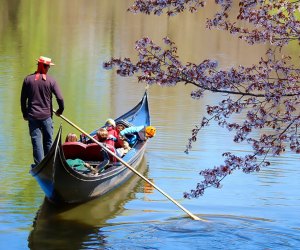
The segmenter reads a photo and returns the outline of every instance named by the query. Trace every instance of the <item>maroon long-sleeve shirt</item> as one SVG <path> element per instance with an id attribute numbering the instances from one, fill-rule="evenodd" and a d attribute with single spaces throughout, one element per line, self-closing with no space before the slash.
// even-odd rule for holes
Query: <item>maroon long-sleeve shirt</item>
<path id="1" fill-rule="evenodd" d="M 52 116 L 52 94 L 54 94 L 56 98 L 59 108 L 57 113 L 62 113 L 64 109 L 64 102 L 62 94 L 59 87 L 57 83 L 51 76 L 47 75 L 46 80 L 43 79 L 41 74 L 38 80 L 35 80 L 35 73 L 27 76 L 24 80 L 21 93 L 21 108 L 24 118 L 30 118 L 39 120 L 43 120 L 48 118 Z"/>

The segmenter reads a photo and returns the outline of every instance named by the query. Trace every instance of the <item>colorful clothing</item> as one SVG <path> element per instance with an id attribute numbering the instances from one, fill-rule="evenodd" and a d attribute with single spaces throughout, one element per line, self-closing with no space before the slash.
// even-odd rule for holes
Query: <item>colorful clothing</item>
<path id="1" fill-rule="evenodd" d="M 139 140 L 143 141 L 147 140 L 146 136 L 145 135 L 145 127 L 143 126 L 132 126 L 127 128 L 126 128 L 120 132 L 120 136 L 124 137 L 128 142 L 130 146 L 132 146 Z"/>
<path id="2" fill-rule="evenodd" d="M 121 148 L 122 146 L 122 142 L 119 137 L 119 133 L 117 129 L 116 129 L 112 126 L 107 126 L 106 128 L 108 132 L 110 140 L 111 138 L 115 138 L 113 139 L 114 141 L 114 147 L 117 148 Z"/>
<path id="3" fill-rule="evenodd" d="M 115 128 L 111 126 L 106 126 L 108 127 L 104 127 L 107 129 L 108 133 L 108 135 L 110 135 L 116 138 L 118 137 L 118 132 Z"/>

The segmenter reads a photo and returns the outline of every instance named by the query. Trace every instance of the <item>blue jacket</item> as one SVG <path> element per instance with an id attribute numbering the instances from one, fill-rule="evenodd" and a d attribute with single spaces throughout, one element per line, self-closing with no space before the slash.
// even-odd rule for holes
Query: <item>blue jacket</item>
<path id="1" fill-rule="evenodd" d="M 127 128 L 126 128 L 120 132 L 120 136 L 124 137 L 128 142 L 130 146 L 134 145 L 138 140 L 142 140 L 142 141 L 146 140 L 145 133 L 145 127 L 143 126 L 132 126 Z"/>

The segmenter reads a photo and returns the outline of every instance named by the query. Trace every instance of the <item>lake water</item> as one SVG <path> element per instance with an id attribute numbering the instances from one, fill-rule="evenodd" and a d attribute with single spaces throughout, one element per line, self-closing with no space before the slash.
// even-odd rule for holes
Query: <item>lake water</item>
<path id="1" fill-rule="evenodd" d="M 102 63 L 112 57 L 135 57 L 134 42 L 144 36 L 150 36 L 157 44 L 162 44 L 162 37 L 169 36 L 179 47 L 178 53 L 185 61 L 200 62 L 207 58 L 217 59 L 223 67 L 241 64 L 250 65 L 257 62 L 266 49 L 266 45 L 250 47 L 223 32 L 205 30 L 204 20 L 215 12 L 213 4 L 205 10 L 193 15 L 185 14 L 170 18 L 164 16 L 158 17 L 130 14 L 126 10 L 133 1 L 117 0 L 53 0 L 49 1 L 27 0 L 0 0 L 1 21 L 0 26 L 0 106 L 1 110 L 0 157 L 1 176 L 0 231 L 0 249 L 298 249 L 300 244 L 300 183 L 299 156 L 289 152 L 278 158 L 271 158 L 272 166 L 254 174 L 237 173 L 224 180 L 222 190 L 210 189 L 199 199 L 183 200 L 183 192 L 193 189 L 201 179 L 198 174 L 200 170 L 218 165 L 222 162 L 221 154 L 227 150 L 242 154 L 250 150 L 248 145 L 233 144 L 229 133 L 214 125 L 203 130 L 189 155 L 184 154 L 185 146 L 193 128 L 204 114 L 205 104 L 216 102 L 220 96 L 210 95 L 199 101 L 190 99 L 191 86 L 182 86 L 171 88 L 150 87 L 149 94 L 152 124 L 158 128 L 157 136 L 150 141 L 139 171 L 193 213 L 209 222 L 193 221 L 181 210 L 157 191 L 147 185 L 137 177 L 108 195 L 79 206 L 58 209 L 44 201 L 44 196 L 38 185 L 28 172 L 32 161 L 32 152 L 27 123 L 22 118 L 20 110 L 20 92 L 23 78 L 34 71 L 36 66 L 35 59 L 42 55 L 51 57 L 56 64 L 49 72 L 60 84 L 65 100 L 66 107 L 64 115 L 86 131 L 91 131 L 110 117 L 116 117 L 136 104 L 143 95 L 145 86 L 133 78 L 120 78 L 112 71 L 102 70 Z M 79 132 L 54 116 L 55 133 L 62 123 L 64 136 L 69 132 Z M 299 47 L 291 46 L 286 49 L 291 53 L 299 53 Z"/>

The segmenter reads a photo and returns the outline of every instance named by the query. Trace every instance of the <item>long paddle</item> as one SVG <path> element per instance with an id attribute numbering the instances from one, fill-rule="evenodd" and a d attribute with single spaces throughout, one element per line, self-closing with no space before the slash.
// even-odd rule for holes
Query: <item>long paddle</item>
<path id="1" fill-rule="evenodd" d="M 207 221 L 202 219 L 201 219 L 193 214 L 176 201 L 166 193 L 153 183 L 140 173 L 132 167 L 126 162 L 121 158 L 118 156 L 113 152 L 106 147 L 101 143 L 91 136 L 86 132 L 68 119 L 62 115 L 57 115 L 60 117 L 72 126 L 78 130 L 83 134 L 89 138 L 94 142 L 96 143 L 104 150 L 114 157 L 141 178 L 151 185 L 157 190 L 161 193 L 176 205 L 189 215 L 192 219 L 196 220 Z M 56 111 L 54 110 L 53 111 L 56 115 Z"/>

